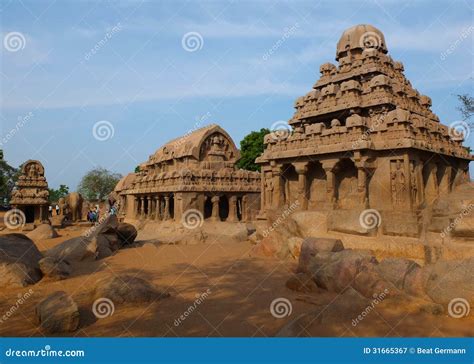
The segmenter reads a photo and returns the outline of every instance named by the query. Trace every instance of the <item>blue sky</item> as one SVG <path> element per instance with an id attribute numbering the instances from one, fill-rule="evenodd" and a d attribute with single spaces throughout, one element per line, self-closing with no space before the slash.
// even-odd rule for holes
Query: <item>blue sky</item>
<path id="1" fill-rule="evenodd" d="M 217 123 L 226 128 L 237 143 L 249 132 L 291 118 L 295 99 L 309 91 L 319 76 L 319 65 L 334 61 L 336 44 L 344 29 L 359 23 L 370 23 L 384 32 L 390 55 L 405 64 L 405 73 L 416 89 L 432 98 L 434 111 L 446 125 L 460 119 L 455 94 L 473 92 L 473 4 L 468 1 L 224 1 L 52 1 L 0 0 L 0 30 L 2 41 L 0 70 L 1 94 L 1 132 L 5 157 L 10 164 L 17 166 L 29 158 L 39 159 L 45 164 L 47 181 L 54 188 L 64 183 L 74 190 L 82 176 L 90 169 L 101 166 L 122 174 L 129 173 L 165 142 L 200 126 Z M 100 121 L 109 121 L 114 135 L 103 141 L 94 138 L 93 127 Z M 185 47 L 182 42 L 184 35 L 191 32 L 198 33 L 202 38 L 193 49 L 192 41 Z M 13 32 L 21 33 L 19 43 L 6 44 L 5 38 Z M 474 146 L 471 135 L 466 144 Z"/>

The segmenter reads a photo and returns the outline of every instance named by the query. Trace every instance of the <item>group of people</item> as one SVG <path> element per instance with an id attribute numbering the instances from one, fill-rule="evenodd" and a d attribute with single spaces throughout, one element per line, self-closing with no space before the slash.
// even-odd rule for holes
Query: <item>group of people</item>
<path id="1" fill-rule="evenodd" d="M 96 204 L 95 209 L 89 209 L 88 213 L 87 214 L 87 221 L 92 222 L 90 223 L 95 223 L 99 221 L 100 210 L 99 209 L 99 205 L 97 205 Z"/>
<path id="2" fill-rule="evenodd" d="M 53 206 L 51 205 L 49 205 L 48 209 L 49 213 L 49 217 L 52 217 L 53 215 Z M 54 210 L 55 208 L 56 214 L 57 215 L 61 214 L 60 213 L 60 209 L 59 205 L 56 204 Z"/>

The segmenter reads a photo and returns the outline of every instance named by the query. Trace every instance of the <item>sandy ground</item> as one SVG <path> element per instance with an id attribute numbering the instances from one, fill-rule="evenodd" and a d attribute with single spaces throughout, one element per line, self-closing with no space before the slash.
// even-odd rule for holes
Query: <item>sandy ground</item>
<path id="1" fill-rule="evenodd" d="M 41 281 L 35 285 L 23 288 L 0 290 L 0 314 L 9 311 L 16 304 L 18 297 L 31 289 L 33 293 L 8 319 L 0 323 L 0 336 L 44 336 L 34 323 L 34 306 L 50 293 L 62 290 L 73 296 L 81 309 L 81 325 L 78 331 L 69 336 L 149 336 L 153 337 L 172 336 L 275 336 L 281 328 L 302 314 L 316 310 L 323 310 L 337 300 L 338 296 L 332 293 L 302 294 L 286 289 L 285 284 L 297 264 L 293 261 L 282 261 L 272 258 L 256 258 L 249 254 L 253 246 L 249 243 L 218 243 L 181 246 L 141 242 L 135 246 L 118 251 L 114 256 L 101 260 L 76 266 L 70 279 L 55 282 Z M 436 315 L 418 312 L 420 308 L 387 300 L 376 307 L 363 322 L 354 327 L 349 319 L 342 324 L 315 325 L 316 320 L 307 323 L 303 334 L 309 336 L 473 336 L 474 318 L 453 319 L 446 314 Z M 117 305 L 112 316 L 98 319 L 91 312 L 93 301 L 91 293 L 95 283 L 100 277 L 111 275 L 131 274 L 151 281 L 162 290 L 170 293 L 171 297 L 148 304 L 132 305 Z M 78 236 L 85 227 L 70 227 L 58 230 L 59 238 L 36 242 L 39 249 L 43 251 L 73 236 Z M 291 314 L 282 318 L 275 318 L 270 311 L 272 300 L 286 297 L 291 303 L 292 309 Z M 207 291 L 211 293 L 182 322 L 175 321 L 194 304 L 197 296 Z"/>

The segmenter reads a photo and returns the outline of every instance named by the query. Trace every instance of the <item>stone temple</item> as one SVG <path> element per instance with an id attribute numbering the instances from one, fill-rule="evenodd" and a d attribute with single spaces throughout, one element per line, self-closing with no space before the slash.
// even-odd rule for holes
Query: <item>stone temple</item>
<path id="1" fill-rule="evenodd" d="M 13 191 L 10 203 L 12 207 L 21 210 L 25 215 L 25 224 L 31 224 L 41 223 L 48 220 L 48 199 L 49 195 L 47 182 L 44 176 L 44 167 L 38 160 L 28 160 L 21 167 L 20 175 Z"/>
<path id="2" fill-rule="evenodd" d="M 256 218 L 260 205 L 260 173 L 237 169 L 235 165 L 241 155 L 230 136 L 218 125 L 209 125 L 171 141 L 157 150 L 147 161 L 139 166 L 139 172 L 127 175 L 116 186 L 115 191 L 119 196 L 120 210 L 125 212 L 125 218 L 130 219 L 163 221 L 168 220 L 180 221 L 187 212 L 198 210 L 203 218 L 218 221 L 250 221 Z"/>
<path id="3" fill-rule="evenodd" d="M 418 237 L 420 232 L 420 210 L 430 204 L 439 196 L 451 192 L 454 187 L 469 180 L 468 166 L 473 157 L 462 144 L 462 137 L 451 132 L 430 109 L 431 99 L 417 91 L 405 77 L 403 64 L 390 58 L 383 33 L 371 25 L 358 25 L 344 31 L 337 45 L 336 58 L 338 64 L 326 63 L 320 66 L 321 76 L 310 92 L 296 100 L 294 116 L 289 120 L 290 129 L 266 135 L 266 150 L 257 160 L 262 168 L 261 218 L 270 210 L 287 207 L 300 200 L 300 208 L 328 213 L 328 224 L 341 231 L 361 233 L 359 221 L 361 212 L 372 208 L 382 215 L 383 233 Z"/>

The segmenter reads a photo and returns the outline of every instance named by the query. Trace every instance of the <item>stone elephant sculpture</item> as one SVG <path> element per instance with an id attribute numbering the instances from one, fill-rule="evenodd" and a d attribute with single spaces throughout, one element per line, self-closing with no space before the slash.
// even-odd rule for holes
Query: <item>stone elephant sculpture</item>
<path id="1" fill-rule="evenodd" d="M 66 196 L 65 200 L 68 207 L 68 211 L 70 216 L 71 221 L 77 221 L 81 220 L 82 216 L 82 209 L 84 200 L 83 199 L 82 195 L 77 192 L 71 192 Z"/>

